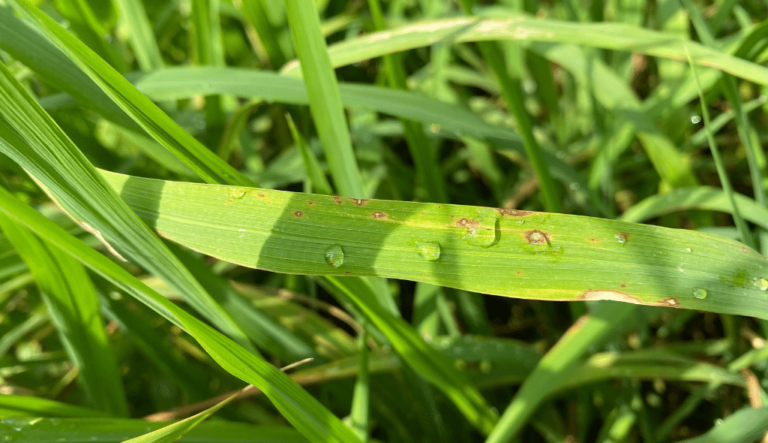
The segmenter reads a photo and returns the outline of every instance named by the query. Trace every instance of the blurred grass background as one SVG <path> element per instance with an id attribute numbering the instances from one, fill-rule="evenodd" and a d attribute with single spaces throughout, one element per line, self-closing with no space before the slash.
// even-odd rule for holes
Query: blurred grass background
<path id="1" fill-rule="evenodd" d="M 739 241 L 767 255 L 767 79 L 761 70 L 730 72 L 693 65 L 676 44 L 682 40 L 765 67 L 768 56 L 768 4 L 762 1 L 624 0 L 594 1 L 286 0 L 38 0 L 34 5 L 93 52 L 51 43 L 52 30 L 20 13 L 26 6 L 0 0 L 0 57 L 8 73 L 47 113 L 91 165 L 123 174 L 174 181 L 207 182 L 362 198 L 442 203 L 576 214 L 712 233 Z M 139 245 L 150 248 L 118 263 L 142 282 L 278 368 L 308 358 L 314 359 L 286 372 L 360 438 L 376 441 L 664 442 L 691 439 L 716 442 L 757 441 L 767 432 L 768 322 L 748 317 L 603 302 L 550 302 L 497 297 L 402 280 L 322 278 L 249 269 L 205 256 L 152 237 Z M 0 251 L 0 435 L 8 441 L 122 441 L 206 409 L 244 385 L 178 326 L 3 215 Z M 334 441 L 296 431 L 268 398 L 251 390 L 184 436 L 184 441 Z M 0 153 L 0 185 L 72 235 L 114 258 L 89 226 L 73 222 L 17 162 Z M 543 27 L 526 35 L 499 37 L 490 25 L 483 38 L 458 38 L 469 15 L 502 23 L 530 20 Z M 383 323 L 370 327 L 348 295 L 364 291 L 381 304 Z M 376 31 L 405 29 L 402 48 L 394 38 L 360 40 Z M 157 104 L 158 109 L 134 105 L 149 100 L 124 85 L 121 75 Z M 449 34 L 431 38 L 452 23 Z"/>

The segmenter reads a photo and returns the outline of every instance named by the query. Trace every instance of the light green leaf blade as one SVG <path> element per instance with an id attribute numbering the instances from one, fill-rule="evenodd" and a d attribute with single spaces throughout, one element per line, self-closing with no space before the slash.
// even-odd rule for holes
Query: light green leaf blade
<path id="1" fill-rule="evenodd" d="M 231 187 L 200 184 L 171 183 L 102 172 L 139 216 L 169 239 L 224 260 L 246 266 L 278 272 L 338 276 L 371 275 L 424 282 L 495 295 L 544 300 L 610 300 L 768 318 L 761 278 L 768 278 L 768 263 L 762 255 L 732 240 L 711 234 L 578 216 L 450 205 L 353 199 L 245 188 L 241 199 L 230 198 Z M 416 241 L 438 242 L 441 254 L 433 261 L 423 258 L 418 251 Z M 335 244 L 341 245 L 345 262 L 337 268 L 326 263 L 326 252 Z M 706 298 L 694 298 L 695 289 L 706 289 Z M 490 244 L 487 248 L 477 245 L 483 240 Z M 358 235 L 362 228 L 367 236 Z"/>
<path id="2" fill-rule="evenodd" d="M 320 27 L 318 12 L 312 0 L 293 0 L 286 3 L 286 8 L 297 56 L 304 62 L 302 67 L 309 97 L 310 108 L 315 126 L 324 148 L 335 187 L 341 195 L 356 198 L 366 198 L 361 175 L 354 154 L 343 109 L 336 77 L 331 65 L 326 46 Z"/>
<path id="3" fill-rule="evenodd" d="M 713 67 L 738 77 L 760 84 L 768 84 L 768 68 L 724 53 L 681 38 L 656 31 L 620 23 L 577 23 L 519 16 L 512 16 L 503 18 L 451 18 L 410 24 L 394 30 L 369 34 L 353 39 L 348 39 L 329 48 L 329 52 L 334 68 L 392 53 L 448 41 L 453 43 L 498 40 L 555 42 L 591 46 L 622 51 L 628 51 L 677 60 L 686 61 L 685 46 L 689 48 L 693 63 L 703 66 Z M 281 72 L 298 74 L 298 62 L 287 62 Z"/>

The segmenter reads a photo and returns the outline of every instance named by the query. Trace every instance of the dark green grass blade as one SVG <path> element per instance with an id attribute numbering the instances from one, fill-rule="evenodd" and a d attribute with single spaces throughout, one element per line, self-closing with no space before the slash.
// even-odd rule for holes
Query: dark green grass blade
<path id="1" fill-rule="evenodd" d="M 78 368 L 83 387 L 93 407 L 105 411 L 114 416 L 128 416 L 128 408 L 120 373 L 106 333 L 99 310 L 99 302 L 94 286 L 80 263 L 54 248 L 49 247 L 32 234 L 23 226 L 5 217 L 0 215 L 0 227 L 28 264 L 47 305 L 49 313 L 72 363 Z"/>
<path id="2" fill-rule="evenodd" d="M 242 344 L 253 349 L 242 330 L 222 307 L 216 303 L 193 276 L 147 227 L 138 218 L 106 183 L 74 144 L 10 74 L 3 64 L 0 71 L 0 150 L 22 166 L 47 189 L 61 206 L 72 216 L 86 225 L 112 247 L 175 287 L 184 296 L 186 301 L 219 328 L 234 337 Z"/>
<path id="3" fill-rule="evenodd" d="M 173 120 L 133 87 L 130 83 L 89 49 L 47 16 L 25 0 L 17 0 L 20 7 L 39 27 L 42 33 L 61 51 L 65 54 L 125 112 L 149 134 L 172 152 L 203 179 L 212 183 L 251 184 L 249 180 L 214 154 L 176 124 Z"/>
<path id="4" fill-rule="evenodd" d="M 38 235 L 80 261 L 92 270 L 133 296 L 194 337 L 212 358 L 231 374 L 257 387 L 266 394 L 286 419 L 310 440 L 341 442 L 355 442 L 359 441 L 340 421 L 317 401 L 276 368 L 225 337 L 143 284 L 122 268 L 73 237 L 29 207 L 21 203 L 0 187 L 0 211 L 24 224 Z"/>

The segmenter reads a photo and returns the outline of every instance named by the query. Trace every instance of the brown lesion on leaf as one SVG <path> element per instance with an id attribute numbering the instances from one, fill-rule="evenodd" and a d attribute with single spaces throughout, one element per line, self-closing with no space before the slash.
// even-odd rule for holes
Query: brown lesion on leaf
<path id="1" fill-rule="evenodd" d="M 226 200 L 225 200 L 224 204 L 228 206 L 233 204 L 234 202 L 235 201 L 231 198 L 230 198 Z"/>
<path id="2" fill-rule="evenodd" d="M 621 284 L 620 285 L 621 288 L 625 288 L 628 286 L 624 283 L 623 283 Z"/>
<path id="3" fill-rule="evenodd" d="M 675 307 L 679 306 L 679 301 L 675 298 L 669 297 L 671 298 L 664 299 L 657 302 L 656 304 L 660 306 Z"/>
<path id="4" fill-rule="evenodd" d="M 358 206 L 362 206 L 368 203 L 369 199 L 349 199 L 351 200 Z"/>
<path id="5" fill-rule="evenodd" d="M 622 241 L 622 242 L 626 242 L 630 236 L 630 234 L 626 232 L 621 232 L 616 235 L 617 239 L 623 240 Z"/>
<path id="6" fill-rule="evenodd" d="M 475 220 L 471 220 L 466 218 L 462 218 L 454 223 L 453 225 L 457 227 L 469 228 L 473 228 L 478 226 L 479 225 L 479 221 Z"/>
<path id="7" fill-rule="evenodd" d="M 303 213 L 302 211 L 296 210 L 297 211 L 293 211 L 293 215 L 297 217 L 303 217 Z"/>
<path id="8" fill-rule="evenodd" d="M 259 192 L 258 197 L 263 198 L 265 197 L 265 194 L 261 193 L 260 194 Z"/>
<path id="9" fill-rule="evenodd" d="M 342 198 L 338 196 L 334 196 L 332 197 L 336 204 L 341 205 L 342 203 Z"/>
<path id="10" fill-rule="evenodd" d="M 533 214 L 533 212 L 513 209 L 509 209 L 495 208 L 502 216 L 519 217 L 527 216 Z"/>
<path id="11" fill-rule="evenodd" d="M 750 250 L 745 246 L 740 246 L 741 250 L 746 253 L 749 254 Z"/>
<path id="12" fill-rule="evenodd" d="M 372 214 L 373 218 L 380 219 L 384 219 L 388 218 L 388 214 L 381 212 L 375 211 L 377 212 L 372 212 Z"/>
<path id="13" fill-rule="evenodd" d="M 525 237 L 526 241 L 530 244 L 539 245 L 544 245 L 549 244 L 551 239 L 549 234 L 539 230 L 530 230 L 525 232 Z"/>
<path id="14" fill-rule="evenodd" d="M 607 300 L 630 303 L 637 304 L 644 304 L 641 300 L 634 296 L 623 292 L 611 290 L 589 290 L 579 294 L 577 300 Z"/>
<path id="15" fill-rule="evenodd" d="M 516 275 L 522 275 L 522 271 L 518 270 L 516 271 Z"/>
<path id="16" fill-rule="evenodd" d="M 588 242 L 594 244 L 598 244 L 602 242 L 602 240 L 595 237 L 591 237 L 587 239 Z"/>
<path id="17" fill-rule="evenodd" d="M 307 203 L 310 207 L 311 206 L 315 205 L 315 202 L 313 201 L 307 201 Z"/>

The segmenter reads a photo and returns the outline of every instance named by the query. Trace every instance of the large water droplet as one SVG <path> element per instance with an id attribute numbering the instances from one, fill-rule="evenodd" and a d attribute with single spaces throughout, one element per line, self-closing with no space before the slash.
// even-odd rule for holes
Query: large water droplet
<path id="1" fill-rule="evenodd" d="M 690 118 L 691 123 L 695 125 L 701 122 L 701 116 L 697 115 L 692 115 Z"/>
<path id="2" fill-rule="evenodd" d="M 441 247 L 439 243 L 435 241 L 424 241 L 422 242 L 416 242 L 416 252 L 424 259 L 430 261 L 435 261 L 439 259 L 441 252 Z"/>
<path id="3" fill-rule="evenodd" d="M 617 241 L 621 246 L 625 246 L 627 240 L 627 236 L 625 234 L 621 233 L 620 234 L 616 234 L 615 237 Z"/>
<path id="4" fill-rule="evenodd" d="M 485 247 L 489 247 L 497 242 L 497 236 L 496 225 L 500 215 L 497 210 L 483 208 L 478 210 L 478 220 L 467 228 L 467 233 L 464 237 L 468 244 L 475 246 Z"/>
<path id="5" fill-rule="evenodd" d="M 702 300 L 706 298 L 708 294 L 706 289 L 700 288 L 696 288 L 693 292 L 693 296 L 697 299 Z"/>
<path id="6" fill-rule="evenodd" d="M 759 288 L 764 291 L 768 290 L 768 278 L 761 278 L 758 282 Z"/>
<path id="7" fill-rule="evenodd" d="M 340 244 L 334 244 L 326 249 L 325 254 L 325 260 L 328 265 L 335 268 L 342 266 L 344 259 L 344 253 Z"/>

